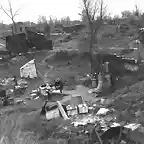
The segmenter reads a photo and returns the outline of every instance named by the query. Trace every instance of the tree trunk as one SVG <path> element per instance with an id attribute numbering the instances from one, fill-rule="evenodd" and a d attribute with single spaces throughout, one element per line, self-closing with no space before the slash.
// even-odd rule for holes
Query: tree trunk
<path id="1" fill-rule="evenodd" d="M 95 35 L 91 34 L 90 41 L 89 51 L 89 55 L 91 67 L 91 73 L 98 73 L 100 70 L 101 66 L 99 65 L 101 65 L 100 60 L 98 56 L 100 56 L 96 53 L 94 53 L 93 48 L 93 42 L 95 39 L 94 40 Z M 97 44 L 97 39 L 96 42 Z"/>
<path id="2" fill-rule="evenodd" d="M 93 37 L 91 33 L 90 40 L 89 51 L 89 55 L 90 65 L 91 73 L 93 73 L 93 58 L 92 49 L 93 41 Z"/>
<path id="3" fill-rule="evenodd" d="M 14 34 L 15 33 L 17 33 L 17 29 L 15 21 L 12 19 L 14 31 L 13 29 Z"/>

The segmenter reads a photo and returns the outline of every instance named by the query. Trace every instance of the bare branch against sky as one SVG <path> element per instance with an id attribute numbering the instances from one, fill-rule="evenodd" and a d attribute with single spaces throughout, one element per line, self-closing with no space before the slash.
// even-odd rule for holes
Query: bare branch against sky
<path id="1" fill-rule="evenodd" d="M 12 3 L 11 0 L 8 0 L 8 9 L 5 8 L 1 5 L 0 4 L 0 8 L 9 18 L 14 20 L 14 19 L 19 13 L 20 9 L 18 9 L 14 12 L 12 7 Z"/>
<path id="2" fill-rule="evenodd" d="M 8 0 L 8 9 L 4 8 L 1 4 L 0 7 L 0 9 L 11 19 L 14 26 L 14 31 L 16 32 L 17 31 L 16 27 L 15 18 L 19 13 L 20 9 L 17 9 L 14 13 L 11 0 Z"/>

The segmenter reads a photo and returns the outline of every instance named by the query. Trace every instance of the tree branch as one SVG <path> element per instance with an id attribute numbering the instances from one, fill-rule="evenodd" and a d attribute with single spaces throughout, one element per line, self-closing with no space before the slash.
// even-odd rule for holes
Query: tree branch
<path id="1" fill-rule="evenodd" d="M 104 3 L 103 0 L 87 0 L 83 0 L 83 11 L 82 15 L 86 16 L 86 18 L 87 18 L 90 31 L 90 40 L 89 51 L 89 55 L 91 66 L 91 72 L 93 72 L 94 68 L 95 70 L 93 55 L 93 43 L 96 39 L 97 45 L 98 43 L 98 39 L 96 38 L 95 40 L 95 36 L 100 29 L 102 24 L 103 18 L 105 16 L 106 12 L 106 7 L 104 7 Z M 100 3 L 98 2 L 100 1 Z"/>
<path id="2" fill-rule="evenodd" d="M 92 22 L 90 16 L 89 10 L 90 6 L 90 1 L 86 0 L 83 0 L 84 6 L 86 13 L 89 23 L 89 26 L 92 32 L 92 24 L 91 26 Z"/>
<path id="3" fill-rule="evenodd" d="M 0 5 L 0 10 L 1 8 L 3 12 L 10 18 L 12 17 L 7 13 L 7 11 L 1 6 Z"/>
<path id="4" fill-rule="evenodd" d="M 13 14 L 13 18 L 19 14 L 20 9 L 19 9 Z"/>
<path id="5" fill-rule="evenodd" d="M 9 8 L 10 13 L 12 18 L 13 18 L 13 14 L 12 9 L 11 0 L 8 0 Z"/>
<path id="6" fill-rule="evenodd" d="M 14 27 L 14 30 L 13 31 L 17 32 L 17 29 L 16 24 L 14 20 L 15 16 L 17 16 L 19 11 L 19 8 L 14 14 L 13 12 L 11 0 L 8 0 L 8 10 L 2 7 L 4 6 L 0 5 L 0 9 L 11 19 Z"/>
<path id="7" fill-rule="evenodd" d="M 105 16 L 106 12 L 106 7 L 104 7 L 104 5 L 103 0 L 100 0 L 100 4 L 98 1 L 99 0 L 83 0 L 84 8 L 85 13 L 86 13 L 89 25 L 89 27 L 92 33 L 95 35 L 97 31 L 101 26 L 102 21 L 104 16 Z M 96 25 L 95 23 L 96 21 Z"/>
<path id="8" fill-rule="evenodd" d="M 9 6 L 9 9 L 7 10 L 3 8 L 3 6 L 0 5 L 0 9 L 2 9 L 2 10 L 8 17 L 13 20 L 15 16 L 17 16 L 20 9 L 19 9 L 14 14 L 12 8 L 11 0 L 8 0 L 8 6 Z M 9 11 L 9 13 L 7 11 Z M 9 14 L 10 13 L 10 14 Z"/>
<path id="9" fill-rule="evenodd" d="M 97 0 L 94 5 L 94 8 L 92 16 L 92 20 L 96 19 L 95 18 L 95 16 L 98 10 L 97 4 Z"/>

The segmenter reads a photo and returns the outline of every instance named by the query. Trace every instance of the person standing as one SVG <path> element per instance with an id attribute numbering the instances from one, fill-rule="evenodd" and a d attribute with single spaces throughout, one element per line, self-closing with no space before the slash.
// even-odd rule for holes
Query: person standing
<path id="1" fill-rule="evenodd" d="M 113 89 L 114 90 L 115 89 L 116 81 L 116 77 L 115 73 L 112 73 L 111 68 L 113 68 L 110 62 L 105 62 L 104 65 L 105 73 L 105 77 L 107 81 L 107 87 Z"/>
<path id="2" fill-rule="evenodd" d="M 16 76 L 13 76 L 13 81 L 15 86 L 18 85 Z"/>

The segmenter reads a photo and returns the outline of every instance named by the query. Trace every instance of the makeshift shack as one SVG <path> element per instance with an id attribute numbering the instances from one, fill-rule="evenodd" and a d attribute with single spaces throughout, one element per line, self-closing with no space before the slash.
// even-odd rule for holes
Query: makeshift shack
<path id="1" fill-rule="evenodd" d="M 34 46 L 35 48 L 35 49 L 39 51 L 44 50 L 52 50 L 53 45 L 52 44 L 52 40 L 47 40 L 44 36 L 44 35 L 39 34 L 39 33 L 28 30 L 26 32 L 22 32 L 17 34 L 11 35 L 6 36 L 4 39 L 6 42 L 6 48 L 9 53 L 19 54 L 20 53 L 26 53 L 30 51 Z"/>
<path id="2" fill-rule="evenodd" d="M 30 61 L 24 65 L 20 68 L 20 76 L 23 78 L 31 78 L 32 79 L 37 78 L 37 73 L 35 59 L 34 59 Z"/>

